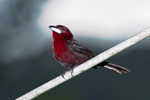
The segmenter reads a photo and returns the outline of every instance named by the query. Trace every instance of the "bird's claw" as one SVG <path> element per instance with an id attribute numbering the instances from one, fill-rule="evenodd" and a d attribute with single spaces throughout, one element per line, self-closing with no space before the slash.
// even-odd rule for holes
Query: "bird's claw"
<path id="1" fill-rule="evenodd" d="M 65 80 L 65 77 L 64 76 L 67 71 L 63 72 L 61 75 Z"/>
<path id="2" fill-rule="evenodd" d="M 73 72 L 74 68 L 73 68 L 69 70 L 71 73 L 72 78 L 73 76 Z M 64 72 L 63 72 L 61 76 L 65 79 L 65 77 L 64 77 L 66 72 L 68 72 L 66 71 Z"/>
<path id="3" fill-rule="evenodd" d="M 73 67 L 70 71 L 71 71 L 71 75 L 73 78 L 73 73 L 74 69 Z"/>

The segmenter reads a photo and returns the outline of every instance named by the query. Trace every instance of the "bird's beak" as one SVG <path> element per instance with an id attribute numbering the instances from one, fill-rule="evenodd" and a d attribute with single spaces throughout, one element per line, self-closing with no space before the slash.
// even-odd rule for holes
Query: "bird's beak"
<path id="1" fill-rule="evenodd" d="M 60 34 L 61 32 L 62 31 L 55 26 L 49 26 L 50 29 L 55 32 Z"/>

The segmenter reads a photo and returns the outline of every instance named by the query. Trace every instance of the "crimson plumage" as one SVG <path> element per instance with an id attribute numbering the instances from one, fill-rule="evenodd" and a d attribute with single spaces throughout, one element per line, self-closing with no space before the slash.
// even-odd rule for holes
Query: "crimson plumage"
<path id="1" fill-rule="evenodd" d="M 70 30 L 66 27 L 62 25 L 59 25 L 55 26 L 50 26 L 48 27 L 52 30 L 53 36 L 53 54 L 56 60 L 57 61 L 63 66 L 67 68 L 68 69 L 69 69 L 73 68 L 77 66 L 94 57 L 95 55 L 89 50 L 81 44 L 76 40 L 73 37 L 73 35 Z M 118 65 L 116 65 L 105 61 L 101 63 L 94 67 L 92 68 L 97 68 L 97 66 L 100 66 L 110 70 L 118 74 L 120 74 L 130 72 L 130 70 L 124 67 L 122 67 Z"/>

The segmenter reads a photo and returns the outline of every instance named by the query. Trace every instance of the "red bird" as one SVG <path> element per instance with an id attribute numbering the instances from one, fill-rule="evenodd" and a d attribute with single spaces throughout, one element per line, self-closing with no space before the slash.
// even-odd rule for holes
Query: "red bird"
<path id="1" fill-rule="evenodd" d="M 70 30 L 66 27 L 62 25 L 59 25 L 55 26 L 50 26 L 48 27 L 52 30 L 53 34 L 53 54 L 56 60 L 57 61 L 63 66 L 67 68 L 68 69 L 74 68 L 75 67 L 81 64 L 94 57 L 95 55 L 89 50 L 81 44 L 76 40 L 73 37 L 73 35 Z M 125 68 L 105 61 L 101 63 L 94 67 L 93 68 L 97 69 L 97 66 L 101 66 L 114 72 L 118 74 L 120 74 L 130 72 L 130 70 L 126 68 Z"/>

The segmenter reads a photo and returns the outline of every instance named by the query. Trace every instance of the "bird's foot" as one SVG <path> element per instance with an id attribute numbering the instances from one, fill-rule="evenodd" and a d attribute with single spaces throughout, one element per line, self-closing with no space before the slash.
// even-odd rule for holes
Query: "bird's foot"
<path id="1" fill-rule="evenodd" d="M 74 68 L 70 69 L 69 72 L 70 72 L 72 77 L 73 77 L 73 74 Z M 65 80 L 65 77 L 64 77 L 66 73 L 67 72 L 69 71 L 66 71 L 61 74 L 61 75 Z"/>
<path id="2" fill-rule="evenodd" d="M 71 70 L 70 68 L 71 75 L 73 78 L 73 74 L 74 68 L 72 68 Z"/>
<path id="3" fill-rule="evenodd" d="M 63 72 L 61 75 L 65 80 L 65 77 L 64 76 L 67 71 Z"/>

